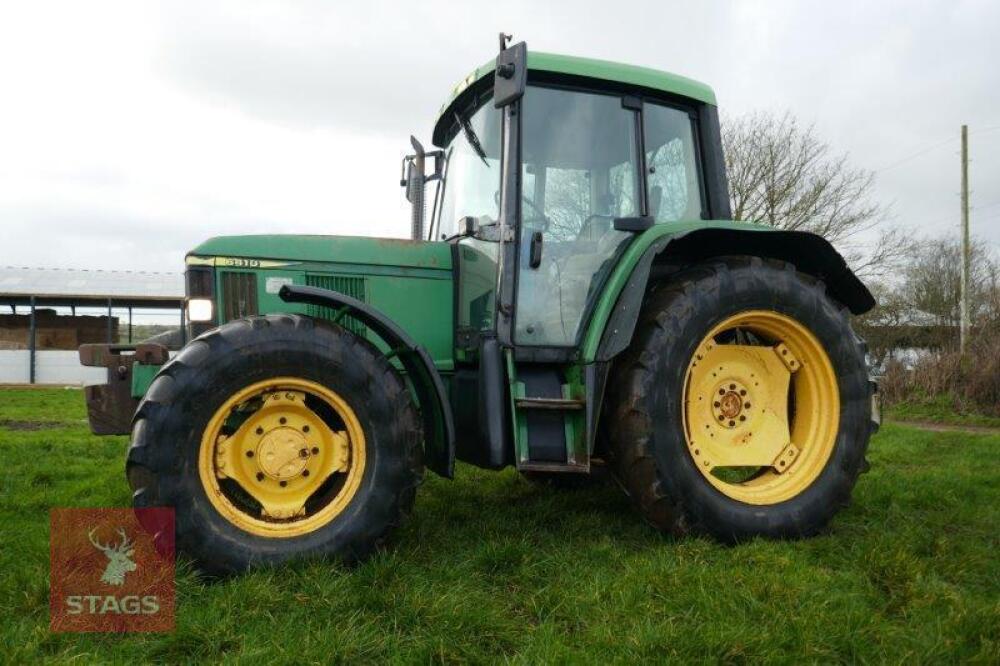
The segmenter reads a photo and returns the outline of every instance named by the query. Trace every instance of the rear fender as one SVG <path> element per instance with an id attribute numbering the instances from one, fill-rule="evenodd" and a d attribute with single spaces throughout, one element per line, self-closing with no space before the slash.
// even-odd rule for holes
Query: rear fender
<path id="1" fill-rule="evenodd" d="M 633 241 L 612 273 L 596 306 L 582 344 L 581 355 L 584 362 L 608 361 L 629 346 L 653 269 L 665 274 L 713 257 L 744 255 L 787 261 L 800 271 L 824 281 L 829 295 L 845 306 L 854 314 L 863 314 L 877 304 L 869 290 L 849 268 L 844 259 L 828 241 L 815 234 L 798 231 L 782 231 L 744 223 L 721 221 L 701 224 L 658 224 Z"/>

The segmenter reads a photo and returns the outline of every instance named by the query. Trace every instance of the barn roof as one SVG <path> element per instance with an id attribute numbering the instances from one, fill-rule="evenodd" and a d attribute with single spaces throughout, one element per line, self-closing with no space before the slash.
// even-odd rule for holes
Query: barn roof
<path id="1" fill-rule="evenodd" d="M 0 267 L 0 304 L 26 305 L 34 295 L 37 305 L 81 305 L 106 304 L 109 298 L 118 306 L 156 307 L 173 306 L 184 297 L 184 277 L 178 273 L 23 267 Z"/>

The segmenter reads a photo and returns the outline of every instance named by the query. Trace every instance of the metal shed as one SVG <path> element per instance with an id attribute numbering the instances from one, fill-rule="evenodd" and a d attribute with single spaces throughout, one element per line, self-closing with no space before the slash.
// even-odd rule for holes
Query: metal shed
<path id="1" fill-rule="evenodd" d="M 132 336 L 132 317 L 134 309 L 161 310 L 178 310 L 182 345 L 186 340 L 184 301 L 184 280 L 182 274 L 172 273 L 21 267 L 0 267 L 0 307 L 7 305 L 16 316 L 18 307 L 29 307 L 26 358 L 28 383 L 36 384 L 38 365 L 38 309 L 44 307 L 68 307 L 75 318 L 77 308 L 101 308 L 107 311 L 106 342 L 111 343 L 114 332 L 113 308 L 125 308 L 128 312 L 129 341 Z M 19 356 L 10 360 L 12 364 L 21 365 Z M 9 381 L 0 377 L 0 382 Z"/>

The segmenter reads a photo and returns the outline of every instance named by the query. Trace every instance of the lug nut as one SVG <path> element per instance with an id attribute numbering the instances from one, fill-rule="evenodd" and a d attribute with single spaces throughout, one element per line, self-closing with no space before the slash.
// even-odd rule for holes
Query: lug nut
<path id="1" fill-rule="evenodd" d="M 312 447 L 311 451 L 314 455 L 319 453 L 319 448 L 317 447 Z"/>
<path id="2" fill-rule="evenodd" d="M 309 453 L 310 452 L 306 449 L 304 448 L 299 451 L 300 458 L 304 458 L 308 457 Z"/>
<path id="3" fill-rule="evenodd" d="M 262 435 L 264 431 L 262 427 L 258 426 L 255 431 L 256 434 L 258 435 Z"/>
<path id="4" fill-rule="evenodd" d="M 747 402 L 745 403 L 744 404 L 744 408 L 749 409 L 751 408 L 751 403 Z"/>
<path id="5" fill-rule="evenodd" d="M 283 425 L 287 423 L 287 418 L 285 417 L 280 417 L 279 422 L 279 423 Z"/>
<path id="6" fill-rule="evenodd" d="M 308 469 L 304 469 L 306 470 L 303 470 L 302 475 L 303 477 L 307 477 L 311 474 L 310 473 Z"/>
<path id="7" fill-rule="evenodd" d="M 265 476 L 262 472 L 258 472 L 256 475 L 257 480 L 259 481 L 263 481 Z"/>
<path id="8" fill-rule="evenodd" d="M 279 482 L 279 485 L 282 487 L 286 487 L 287 485 L 287 481 L 283 480 Z"/>
<path id="9" fill-rule="evenodd" d="M 246 451 L 246 457 L 251 458 L 255 457 L 254 456 L 254 451 L 250 450 Z"/>
<path id="10" fill-rule="evenodd" d="M 305 425 L 301 428 L 304 433 L 308 433 L 310 431 L 310 427 L 309 425 Z"/>

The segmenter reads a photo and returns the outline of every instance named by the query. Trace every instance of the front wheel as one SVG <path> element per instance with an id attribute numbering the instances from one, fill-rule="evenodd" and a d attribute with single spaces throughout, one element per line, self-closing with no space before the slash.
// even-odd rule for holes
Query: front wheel
<path id="1" fill-rule="evenodd" d="M 871 397 L 862 343 L 850 328 L 846 312 L 826 295 L 822 284 L 796 271 L 790 265 L 747 258 L 736 258 L 691 268 L 648 298 L 632 347 L 616 365 L 613 387 L 614 428 L 610 429 L 617 476 L 649 521 L 664 531 L 702 531 L 728 542 L 756 536 L 795 537 L 816 534 L 846 502 L 863 466 L 871 428 Z"/>
<path id="2" fill-rule="evenodd" d="M 380 545 L 411 507 L 422 472 L 420 430 L 412 402 L 400 375 L 372 345 L 341 327 L 295 315 L 275 315 L 231 322 L 194 340 L 160 371 L 136 413 L 126 471 L 136 507 L 171 506 L 176 510 L 177 548 L 194 559 L 204 571 L 224 574 L 295 559 L 325 557 L 356 561 Z"/>

